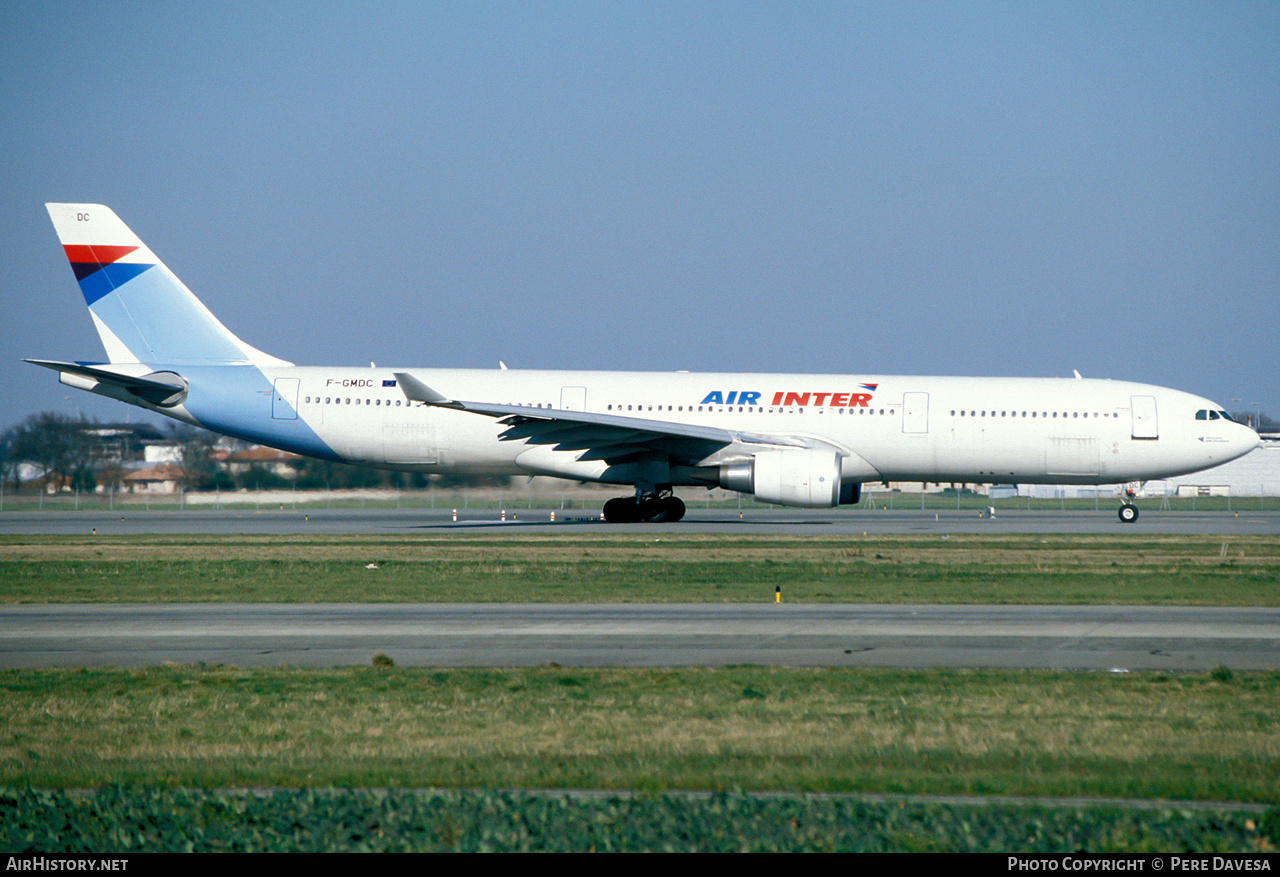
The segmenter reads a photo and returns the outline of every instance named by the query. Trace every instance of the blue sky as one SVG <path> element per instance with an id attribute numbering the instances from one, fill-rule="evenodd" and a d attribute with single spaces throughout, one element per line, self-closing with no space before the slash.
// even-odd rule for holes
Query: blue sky
<path id="1" fill-rule="evenodd" d="M 0 429 L 42 409 L 130 420 L 140 411 L 68 389 L 20 358 L 101 359 L 101 347 L 42 205 L 46 200 L 108 203 L 232 330 L 254 345 L 299 364 L 562 368 L 1070 376 L 1139 380 L 1204 394 L 1234 410 L 1279 411 L 1276 346 L 1280 301 L 1280 3 L 56 3 L 16 1 L 0 6 L 0 98 L 4 103 L 0 205 L 7 228 L 8 275 L 0 286 Z"/>

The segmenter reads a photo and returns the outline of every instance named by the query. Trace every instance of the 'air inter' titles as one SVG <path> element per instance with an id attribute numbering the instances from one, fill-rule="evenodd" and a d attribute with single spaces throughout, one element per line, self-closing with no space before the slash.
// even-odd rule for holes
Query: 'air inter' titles
<path id="1" fill-rule="evenodd" d="M 872 393 L 834 392 L 807 392 L 779 391 L 774 393 L 770 405 L 783 407 L 796 406 L 868 407 L 872 397 Z M 719 391 L 712 391 L 699 403 L 705 405 L 738 405 L 753 406 L 760 405 L 761 391 L 730 391 L 726 393 Z"/>

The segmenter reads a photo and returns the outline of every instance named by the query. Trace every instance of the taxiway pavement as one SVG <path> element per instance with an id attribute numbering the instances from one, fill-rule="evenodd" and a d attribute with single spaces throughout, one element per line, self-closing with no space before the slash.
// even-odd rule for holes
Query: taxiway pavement
<path id="1" fill-rule="evenodd" d="M 245 667 L 367 665 L 380 652 L 402 666 L 711 666 L 731 664 L 843 667 L 1032 668 L 1125 671 L 1203 671 L 1221 665 L 1240 670 L 1280 669 L 1280 609 L 1112 606 L 705 604 L 26 604 L 0 606 L 0 667 L 101 666 L 152 666 L 166 662 L 224 664 Z"/>
<path id="2" fill-rule="evenodd" d="M 266 509 L 200 509 L 153 511 L 0 511 L 0 534 L 251 534 L 272 535 L 474 532 L 570 533 L 597 528 L 609 532 L 771 534 L 836 536 L 857 534 L 960 533 L 1032 533 L 1195 534 L 1228 535 L 1280 533 L 1280 509 L 1199 512 L 1144 510 L 1136 524 L 1120 524 L 1114 506 L 1092 511 L 1008 510 L 987 518 L 975 510 L 864 509 L 842 510 L 752 509 L 745 511 L 690 508 L 683 522 L 655 524 L 602 524 L 598 510 L 557 510 L 554 522 L 548 510 L 506 509 L 506 521 L 498 509 L 459 509 L 456 523 L 451 509 L 291 509 L 287 507 Z"/>

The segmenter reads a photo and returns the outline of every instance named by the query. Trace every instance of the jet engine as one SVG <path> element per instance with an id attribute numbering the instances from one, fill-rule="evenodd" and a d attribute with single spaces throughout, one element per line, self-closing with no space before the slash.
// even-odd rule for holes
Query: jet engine
<path id="1" fill-rule="evenodd" d="M 861 484 L 856 482 L 843 483 L 841 477 L 841 455 L 832 449 L 797 449 L 758 452 L 750 460 L 720 465 L 719 483 L 724 488 L 754 495 L 759 501 L 806 508 L 827 508 L 844 504 L 854 504 L 860 500 Z"/>

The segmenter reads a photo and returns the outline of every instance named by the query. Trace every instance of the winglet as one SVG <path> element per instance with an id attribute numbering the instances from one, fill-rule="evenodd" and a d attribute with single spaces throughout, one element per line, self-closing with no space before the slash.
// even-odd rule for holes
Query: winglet
<path id="1" fill-rule="evenodd" d="M 395 372 L 397 384 L 408 399 L 434 406 L 443 407 L 462 408 L 460 404 L 443 396 L 406 372 Z"/>

